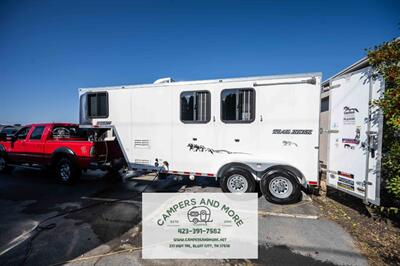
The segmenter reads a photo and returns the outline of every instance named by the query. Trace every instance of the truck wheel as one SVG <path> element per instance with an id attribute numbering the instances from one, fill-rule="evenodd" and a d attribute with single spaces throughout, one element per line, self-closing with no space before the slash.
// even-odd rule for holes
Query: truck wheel
<path id="1" fill-rule="evenodd" d="M 227 170 L 223 175 L 220 181 L 220 185 L 223 192 L 239 193 L 252 192 L 256 191 L 256 183 L 250 172 L 242 168 L 234 167 Z"/>
<path id="2" fill-rule="evenodd" d="M 80 170 L 71 159 L 67 158 L 62 158 L 57 162 L 56 167 L 56 173 L 59 180 L 63 183 L 72 184 L 76 182 L 79 177 Z"/>
<path id="3" fill-rule="evenodd" d="M 6 159 L 2 156 L 0 156 L 0 173 L 4 173 L 9 171 L 12 170 L 12 167 L 8 165 Z"/>
<path id="4" fill-rule="evenodd" d="M 300 184 L 298 182 L 296 177 L 292 174 L 284 170 L 280 170 L 270 173 L 272 174 L 267 174 L 262 177 L 260 185 L 262 193 L 267 200 L 273 203 L 282 204 L 288 204 L 298 202 L 300 198 L 301 194 Z"/>

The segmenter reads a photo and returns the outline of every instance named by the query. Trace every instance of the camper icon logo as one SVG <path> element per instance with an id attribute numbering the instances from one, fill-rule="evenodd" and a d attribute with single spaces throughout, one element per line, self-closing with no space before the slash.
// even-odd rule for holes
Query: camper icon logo
<path id="1" fill-rule="evenodd" d="M 196 225 L 196 224 L 201 223 L 208 224 L 206 223 L 214 221 L 212 220 L 211 219 L 211 211 L 208 207 L 202 206 L 196 206 L 188 210 L 187 215 L 189 222 L 190 222 Z"/>

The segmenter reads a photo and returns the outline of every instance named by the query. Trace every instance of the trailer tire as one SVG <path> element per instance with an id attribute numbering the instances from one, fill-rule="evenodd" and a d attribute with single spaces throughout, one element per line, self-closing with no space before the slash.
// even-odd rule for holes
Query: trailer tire
<path id="1" fill-rule="evenodd" d="M 238 193 L 254 192 L 256 189 L 256 182 L 250 172 L 242 168 L 238 167 L 232 167 L 225 171 L 220 181 L 220 185 L 223 192 Z"/>
<path id="2" fill-rule="evenodd" d="M 68 184 L 74 184 L 79 178 L 81 171 L 80 169 L 72 159 L 67 157 L 62 157 L 56 162 L 55 167 L 55 169 L 58 180 L 63 183 Z"/>
<path id="3" fill-rule="evenodd" d="M 261 179 L 260 186 L 262 193 L 267 200 L 273 203 L 282 204 L 289 204 L 298 202 L 300 198 L 301 194 L 301 188 L 299 183 L 295 175 L 288 171 L 281 169 L 283 170 L 277 170 L 270 173 L 265 174 Z"/>

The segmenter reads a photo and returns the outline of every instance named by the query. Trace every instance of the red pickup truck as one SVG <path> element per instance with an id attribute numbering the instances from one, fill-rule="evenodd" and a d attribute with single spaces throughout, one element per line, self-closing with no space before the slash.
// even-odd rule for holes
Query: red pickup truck
<path id="1" fill-rule="evenodd" d="M 0 172 L 9 169 L 14 165 L 44 166 L 54 170 L 59 180 L 65 183 L 74 183 L 80 176 L 81 170 L 86 169 L 93 168 L 94 165 L 98 165 L 104 155 L 104 150 L 110 150 L 108 147 L 104 149 L 105 141 L 99 142 L 89 140 L 90 136 L 76 124 L 64 123 L 48 123 L 44 124 L 35 124 L 27 125 L 18 130 L 12 137 L 0 133 Z M 116 154 L 112 153 L 108 160 L 115 158 Z M 105 164 L 104 159 L 101 163 Z"/>

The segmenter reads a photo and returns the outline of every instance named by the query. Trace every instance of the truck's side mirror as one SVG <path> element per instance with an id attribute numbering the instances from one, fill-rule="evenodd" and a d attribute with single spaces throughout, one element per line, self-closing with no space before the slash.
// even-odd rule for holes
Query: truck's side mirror
<path id="1" fill-rule="evenodd" d="M 7 134 L 3 132 L 0 132 L 0 141 L 7 141 Z"/>
<path id="2" fill-rule="evenodd" d="M 8 136 L 8 140 L 12 141 L 10 142 L 15 142 L 17 139 L 16 135 L 10 135 L 12 136 Z"/>

